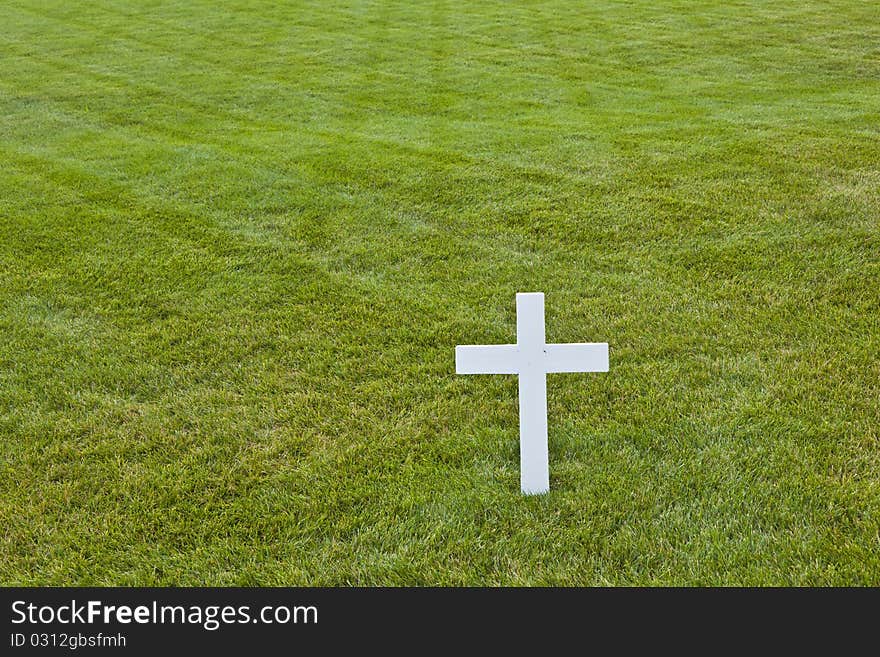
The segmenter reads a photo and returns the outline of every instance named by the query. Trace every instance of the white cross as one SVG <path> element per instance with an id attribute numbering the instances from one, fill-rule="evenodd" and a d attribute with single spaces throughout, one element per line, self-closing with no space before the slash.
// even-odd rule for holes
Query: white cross
<path id="1" fill-rule="evenodd" d="M 516 293 L 517 321 L 517 344 L 456 346 L 456 374 L 518 374 L 521 472 L 521 489 L 524 494 L 539 494 L 549 492 L 548 436 L 547 430 L 546 374 L 568 372 L 607 372 L 609 368 L 608 343 L 545 344 L 544 293 Z"/>

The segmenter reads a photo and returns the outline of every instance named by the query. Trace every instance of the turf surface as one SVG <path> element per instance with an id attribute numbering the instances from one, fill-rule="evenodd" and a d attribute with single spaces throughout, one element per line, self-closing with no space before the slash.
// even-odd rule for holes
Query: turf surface
<path id="1" fill-rule="evenodd" d="M 9 0 L 0 14 L 0 584 L 476 584 L 859 584 L 880 585 L 880 4 L 860 1 L 502 3 L 40 2 Z M 549 376 L 551 494 L 536 499 L 519 496 L 516 377 L 454 375 L 454 345 L 513 341 L 516 291 L 545 291 L 549 342 L 609 341 L 611 372 Z"/>

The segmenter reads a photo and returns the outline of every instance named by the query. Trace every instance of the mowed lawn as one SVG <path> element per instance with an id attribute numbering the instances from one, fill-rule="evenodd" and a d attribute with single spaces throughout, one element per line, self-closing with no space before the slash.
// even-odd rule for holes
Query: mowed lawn
<path id="1" fill-rule="evenodd" d="M 631 2 L 36 2 L 8 0 L 0 5 L 0 581 L 7 585 L 879 585 L 880 563 L 880 4 L 849 1 Z M 608 341 L 611 372 L 548 377 L 551 493 L 534 498 L 519 494 L 517 384 L 515 376 L 455 376 L 454 346 L 515 341 L 515 292 L 545 292 L 548 342 Z"/>

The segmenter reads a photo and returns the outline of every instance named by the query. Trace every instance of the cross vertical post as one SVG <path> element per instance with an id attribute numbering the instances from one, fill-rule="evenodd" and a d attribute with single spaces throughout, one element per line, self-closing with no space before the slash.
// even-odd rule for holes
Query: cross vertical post
<path id="1" fill-rule="evenodd" d="M 521 467 L 520 471 L 521 489 L 524 494 L 540 494 L 549 491 L 549 457 L 547 411 L 546 370 L 543 363 L 546 356 L 544 313 L 544 295 L 540 293 L 522 293 L 516 295 L 517 323 L 517 344 L 520 359 L 518 383 Z"/>

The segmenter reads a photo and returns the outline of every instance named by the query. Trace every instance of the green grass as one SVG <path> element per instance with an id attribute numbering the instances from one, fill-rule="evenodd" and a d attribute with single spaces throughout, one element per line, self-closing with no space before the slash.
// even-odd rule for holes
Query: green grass
<path id="1" fill-rule="evenodd" d="M 10 0 L 0 6 L 0 584 L 487 585 L 879 585 L 880 570 L 880 4 L 856 0 L 763 2 L 352 2 L 33 2 Z M 611 372 L 549 376 L 551 493 L 535 499 L 520 496 L 516 377 L 454 375 L 454 345 L 513 341 L 516 291 L 546 292 L 548 341 L 609 341 Z"/>

